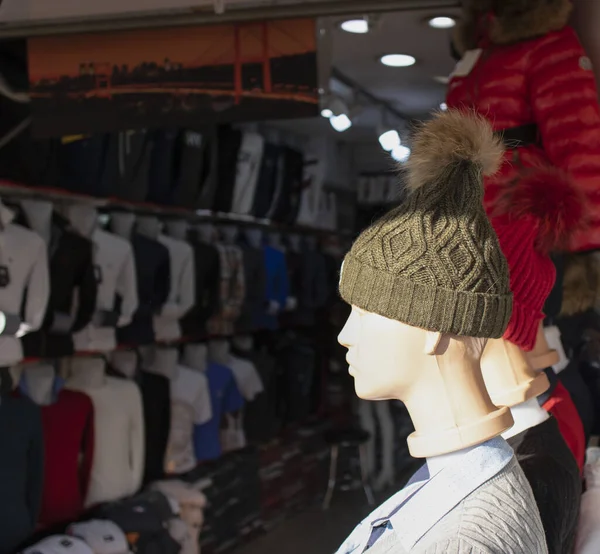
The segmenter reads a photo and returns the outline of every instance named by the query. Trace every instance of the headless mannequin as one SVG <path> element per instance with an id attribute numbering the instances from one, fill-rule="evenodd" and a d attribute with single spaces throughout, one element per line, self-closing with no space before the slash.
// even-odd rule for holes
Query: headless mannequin
<path id="1" fill-rule="evenodd" d="M 148 368 L 152 366 L 155 362 L 156 358 L 156 347 L 153 345 L 149 345 L 147 346 L 143 346 L 139 348 L 139 352 L 141 357 L 143 367 Z"/>
<path id="2" fill-rule="evenodd" d="M 559 363 L 560 357 L 557 351 L 550 348 L 546 339 L 542 322 L 540 322 L 536 339 L 536 344 L 533 350 L 528 355 L 529 360 L 534 370 L 540 371 Z"/>
<path id="3" fill-rule="evenodd" d="M 512 428 L 503 433 L 503 437 L 507 439 L 515 436 L 530 428 L 537 426 L 548 419 L 548 413 L 540 407 L 536 398 L 550 387 L 546 374 L 539 374 L 532 369 L 524 352 L 517 346 L 503 339 L 489 340 L 483 355 L 481 364 L 485 382 L 491 398 L 497 405 L 508 406 L 511 410 L 515 423 Z"/>
<path id="4" fill-rule="evenodd" d="M 112 366 L 129 379 L 134 379 L 136 376 L 138 365 L 138 357 L 135 352 L 123 350 L 124 351 L 116 351 L 111 354 L 110 362 Z"/>
<path id="5" fill-rule="evenodd" d="M 455 457 L 446 455 L 457 452 L 462 455 L 468 448 L 482 443 L 501 434 L 514 424 L 508 408 L 498 408 L 493 404 L 485 387 L 480 362 L 486 340 L 425 331 L 381 316 L 354 308 L 339 338 L 339 342 L 349 349 L 350 374 L 354 377 L 357 396 L 369 400 L 381 400 L 398 399 L 405 403 L 416 430 L 406 439 L 412 457 L 423 458 L 437 466 Z M 403 361 L 399 372 L 398 360 Z"/>
<path id="6" fill-rule="evenodd" d="M 213 340 L 208 343 L 208 359 L 216 363 L 227 367 L 231 359 L 230 346 L 227 340 Z"/>
<path id="7" fill-rule="evenodd" d="M 189 344 L 185 346 L 182 358 L 183 365 L 197 371 L 203 372 L 207 369 L 208 358 L 207 345 L 199 343 L 197 344 Z"/>
<path id="8" fill-rule="evenodd" d="M 47 245 L 50 243 L 52 230 L 52 224 L 53 206 L 51 202 L 39 200 L 22 200 L 20 204 L 32 229 L 43 238 Z"/>
<path id="9" fill-rule="evenodd" d="M 69 205 L 64 207 L 62 211 L 73 227 L 78 233 L 87 238 L 91 238 L 92 235 L 98 224 L 98 214 L 96 208 L 92 206 L 81 204 L 77 205 Z"/>
<path id="10" fill-rule="evenodd" d="M 132 235 L 135 224 L 135 215 L 131 213 L 121 212 L 112 212 L 110 226 L 112 232 L 121 237 L 127 240 L 130 240 Z"/>
<path id="11" fill-rule="evenodd" d="M 169 236 L 179 240 L 186 241 L 189 229 L 189 225 L 186 221 L 182 220 L 171 220 L 166 223 L 166 228 Z"/>
<path id="12" fill-rule="evenodd" d="M 45 364 L 31 367 L 26 367 L 23 371 L 23 377 L 26 382 L 28 394 L 32 401 L 41 406 L 51 405 L 53 401 L 53 392 L 56 374 L 54 367 Z"/>
<path id="13" fill-rule="evenodd" d="M 256 249 L 261 249 L 263 242 L 263 232 L 259 229 L 255 229 L 249 228 L 244 231 L 244 235 L 249 246 Z"/>
<path id="14" fill-rule="evenodd" d="M 216 233 L 215 227 L 211 224 L 200 224 L 195 227 L 196 233 L 200 241 L 207 244 L 212 244 L 214 241 Z"/>
<path id="15" fill-rule="evenodd" d="M 254 338 L 250 335 L 240 335 L 232 338 L 232 343 L 237 350 L 244 352 L 249 352 L 253 350 L 254 344 Z"/>
<path id="16" fill-rule="evenodd" d="M 232 225 L 221 226 L 220 235 L 224 243 L 228 245 L 233 245 L 236 241 L 239 234 L 238 228 Z"/>
<path id="17" fill-rule="evenodd" d="M 155 240 L 157 239 L 162 229 L 162 224 L 158 218 L 149 216 L 146 216 L 137 218 L 136 231 L 140 234 L 148 238 Z"/>
<path id="18" fill-rule="evenodd" d="M 172 379 L 176 376 L 177 372 L 178 354 L 178 350 L 175 348 L 171 348 L 157 347 L 155 351 L 154 362 L 150 365 L 143 368 L 150 373 Z"/>

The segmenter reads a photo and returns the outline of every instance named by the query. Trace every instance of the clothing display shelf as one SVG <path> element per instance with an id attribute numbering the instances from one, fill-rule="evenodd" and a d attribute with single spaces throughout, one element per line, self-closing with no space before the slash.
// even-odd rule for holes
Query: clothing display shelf
<path id="1" fill-rule="evenodd" d="M 0 179 L 0 197 L 24 199 L 23 198 L 54 201 L 60 201 L 73 204 L 86 204 L 95 206 L 101 211 L 121 211 L 133 213 L 140 215 L 152 215 L 175 219 L 184 219 L 196 223 L 233 224 L 237 226 L 261 228 L 267 230 L 285 233 L 306 234 L 315 234 L 321 236 L 327 236 L 344 235 L 345 233 L 298 225 L 284 225 L 265 219 L 244 215 L 206 210 L 193 210 L 171 206 L 166 206 L 145 202 L 134 202 L 126 201 L 116 198 L 100 198 L 89 195 L 77 193 L 58 188 L 35 187 Z"/>

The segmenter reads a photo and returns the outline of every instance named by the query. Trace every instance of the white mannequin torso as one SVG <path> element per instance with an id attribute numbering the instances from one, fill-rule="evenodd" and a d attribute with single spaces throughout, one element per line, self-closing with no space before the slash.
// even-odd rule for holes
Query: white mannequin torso
<path id="1" fill-rule="evenodd" d="M 190 344 L 185 347 L 182 361 L 183 365 L 195 370 L 205 372 L 208 362 L 207 347 L 205 344 Z"/>
<path id="2" fill-rule="evenodd" d="M 528 429 L 536 426 L 547 420 L 550 416 L 539 404 L 536 398 L 532 398 L 518 405 L 511 407 L 511 413 L 515 422 L 512 428 L 506 431 L 502 434 L 503 438 L 507 439 L 511 438 Z"/>
<path id="3" fill-rule="evenodd" d="M 166 227 L 168 235 L 174 238 L 185 241 L 187 237 L 189 226 L 187 222 L 183 220 L 171 220 L 166 223 Z"/>
<path id="4" fill-rule="evenodd" d="M 28 367 L 23 370 L 23 376 L 26 382 L 27 390 L 29 397 L 39 406 L 50 405 L 53 401 L 53 391 L 55 379 L 55 369 L 50 365 L 37 365 Z"/>
<path id="5" fill-rule="evenodd" d="M 53 206 L 51 202 L 36 200 L 21 200 L 21 207 L 26 215 L 28 222 L 32 229 L 42 237 L 47 245 L 50 243 L 52 230 L 52 222 Z"/>
<path id="6" fill-rule="evenodd" d="M 137 356 L 135 352 L 131 351 L 116 351 L 111 354 L 111 364 L 127 378 L 132 379 L 135 377 L 137 369 Z"/>

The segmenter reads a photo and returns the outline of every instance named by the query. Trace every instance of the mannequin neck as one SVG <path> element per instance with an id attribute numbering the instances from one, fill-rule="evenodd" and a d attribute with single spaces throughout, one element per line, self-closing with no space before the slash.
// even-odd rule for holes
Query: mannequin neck
<path id="1" fill-rule="evenodd" d="M 160 221 L 155 217 L 139 217 L 137 220 L 136 230 L 138 233 L 151 239 L 157 239 L 160 233 L 162 225 Z"/>
<path id="2" fill-rule="evenodd" d="M 504 339 L 490 339 L 486 346 L 482 358 L 481 364 L 486 387 L 494 404 L 501 406 L 506 406 L 510 407 L 518 405 L 530 399 L 534 399 L 549 388 L 549 383 L 545 374 L 536 372 L 531 366 L 527 355 L 516 345 Z"/>
<path id="3" fill-rule="evenodd" d="M 51 202 L 36 200 L 21 200 L 21 206 L 26 216 L 31 229 L 41 236 L 48 245 L 51 239 L 53 206 Z"/>
<path id="4" fill-rule="evenodd" d="M 56 377 L 54 367 L 47 365 L 28 367 L 23 370 L 23 378 L 25 382 L 28 395 L 37 405 L 49 405 L 53 403 L 54 399 L 54 386 Z"/>
<path id="5" fill-rule="evenodd" d="M 166 225 L 167 231 L 170 236 L 177 239 L 185 241 L 187 237 L 188 229 L 188 223 L 184 221 L 178 220 L 167 221 Z"/>
<path id="6" fill-rule="evenodd" d="M 85 237 L 90 238 L 97 226 L 98 218 L 97 211 L 93 206 L 79 205 L 70 205 L 65 210 L 67 219 L 68 219 L 75 230 Z"/>
<path id="7" fill-rule="evenodd" d="M 73 358 L 71 361 L 69 384 L 88 389 L 98 389 L 104 387 L 106 383 L 105 361 L 98 358 Z"/>
<path id="8" fill-rule="evenodd" d="M 405 391 L 396 397 L 404 402 L 414 424 L 415 432 L 408 437 L 407 442 L 411 456 L 419 458 L 432 457 L 459 451 L 482 443 L 499 435 L 511 426 L 513 422 L 508 408 L 497 408 L 492 402 L 485 387 L 479 363 L 482 348 L 481 339 L 443 335 L 436 355 L 424 355 L 419 366 L 418 379 Z"/>
<path id="9" fill-rule="evenodd" d="M 248 244 L 250 247 L 257 249 L 261 248 L 263 240 L 262 233 L 259 229 L 247 229 L 245 232 L 245 237 Z"/>
<path id="10" fill-rule="evenodd" d="M 234 226 L 226 225 L 221 228 L 221 236 L 224 243 L 230 245 L 234 244 L 238 236 L 238 229 Z"/>
<path id="11" fill-rule="evenodd" d="M 529 360 L 533 369 L 537 371 L 540 371 L 558 364 L 560 358 L 556 350 L 551 349 L 546 339 L 542 322 L 540 322 L 537 334 L 535 347 L 528 355 Z"/>
<path id="12" fill-rule="evenodd" d="M 131 351 L 116 351 L 111 354 L 111 365 L 122 374 L 129 379 L 134 379 L 136 375 L 138 366 L 138 359 L 136 353 Z"/>
<path id="13" fill-rule="evenodd" d="M 474 446 L 453 452 L 436 456 L 427 457 L 426 461 L 429 474 L 431 478 L 445 468 L 458 462 L 462 458 L 477 446 Z"/>
<path id="14" fill-rule="evenodd" d="M 201 224 L 196 226 L 195 230 L 198 237 L 201 242 L 208 244 L 212 244 L 214 241 L 215 233 L 215 229 L 213 225 L 207 224 Z"/>
<path id="15" fill-rule="evenodd" d="M 215 340 L 209 342 L 208 347 L 208 359 L 218 364 L 227 366 L 231 358 L 230 347 L 229 343 L 225 340 Z"/>
<path id="16" fill-rule="evenodd" d="M 523 432 L 544 422 L 549 418 L 549 414 L 539 404 L 537 398 L 533 398 L 511 408 L 511 412 L 515 423 L 512 427 L 501 435 L 506 439 L 513 437 Z"/>
<path id="17" fill-rule="evenodd" d="M 232 339 L 233 344 L 236 349 L 242 352 L 249 352 L 253 350 L 254 343 L 253 342 L 253 337 L 250 335 L 243 335 L 241 336 L 237 336 Z"/>
<path id="18" fill-rule="evenodd" d="M 207 366 L 207 347 L 203 344 L 190 344 L 185 346 L 183 357 L 183 364 L 192 369 L 204 372 Z"/>
<path id="19" fill-rule="evenodd" d="M 157 348 L 155 354 L 154 363 L 145 368 L 147 372 L 165 377 L 168 379 L 173 379 L 176 375 L 177 371 L 178 353 L 177 349 L 173 348 Z"/>
<path id="20" fill-rule="evenodd" d="M 131 213 L 117 212 L 111 214 L 111 230 L 117 235 L 122 237 L 126 239 L 130 239 L 132 234 L 135 223 L 135 215 Z"/>
<path id="21" fill-rule="evenodd" d="M 271 233 L 268 238 L 269 244 L 272 248 L 275 248 L 280 250 L 284 250 L 283 243 L 282 245 L 281 235 L 278 233 Z"/>
<path id="22" fill-rule="evenodd" d="M 139 351 L 143 368 L 146 369 L 150 368 L 155 362 L 156 356 L 156 346 L 152 345 L 147 346 L 140 346 Z"/>

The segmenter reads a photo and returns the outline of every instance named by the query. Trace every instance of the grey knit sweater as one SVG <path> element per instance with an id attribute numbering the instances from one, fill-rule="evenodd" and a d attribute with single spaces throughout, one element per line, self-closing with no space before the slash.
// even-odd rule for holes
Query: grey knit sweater
<path id="1" fill-rule="evenodd" d="M 513 458 L 503 470 L 472 493 L 447 514 L 422 537 L 409 551 L 405 550 L 395 533 L 387 533 L 368 550 L 367 554 L 450 554 L 547 554 L 544 532 L 531 488 L 517 461 Z"/>

